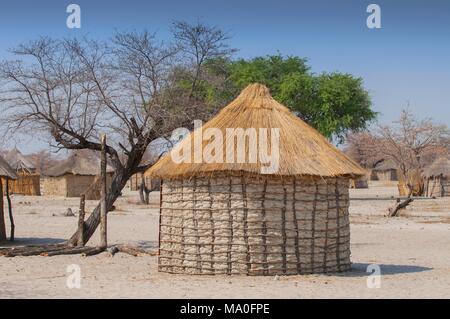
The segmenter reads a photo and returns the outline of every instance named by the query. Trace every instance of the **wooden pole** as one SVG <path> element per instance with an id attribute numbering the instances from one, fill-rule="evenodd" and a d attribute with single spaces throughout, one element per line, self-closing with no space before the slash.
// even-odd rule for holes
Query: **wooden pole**
<path id="1" fill-rule="evenodd" d="M 100 247 L 107 248 L 107 211 L 106 202 L 107 184 L 106 165 L 107 167 L 106 158 L 106 135 L 102 135 L 101 140 L 101 146 L 102 144 L 101 153 L 101 200 L 100 223 L 100 234 L 101 236 Z"/>
<path id="2" fill-rule="evenodd" d="M 15 227 L 13 215 L 12 210 L 12 206 L 9 189 L 9 181 L 7 178 L 6 183 L 6 196 L 8 204 L 8 208 L 10 223 L 10 241 L 14 241 L 15 235 Z"/>
<path id="3" fill-rule="evenodd" d="M 4 216 L 4 212 L 3 193 L 3 185 L 2 178 L 0 178 L 0 241 L 5 240 L 6 240 L 6 228 Z"/>
<path id="4" fill-rule="evenodd" d="M 80 247 L 84 246 L 85 243 L 84 238 L 84 229 L 85 209 L 85 194 L 82 194 L 80 200 L 80 208 L 78 222 L 78 233 L 79 237 L 77 242 L 77 246 Z"/>

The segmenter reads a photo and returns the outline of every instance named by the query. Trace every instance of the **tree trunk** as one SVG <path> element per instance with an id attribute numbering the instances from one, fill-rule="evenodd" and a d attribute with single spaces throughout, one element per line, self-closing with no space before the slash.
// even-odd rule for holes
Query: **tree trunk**
<path id="1" fill-rule="evenodd" d="M 100 231 L 100 247 L 107 248 L 107 212 L 108 210 L 106 206 L 107 184 L 107 175 L 106 170 L 107 166 L 106 149 L 106 135 L 103 135 L 101 139 L 102 148 L 101 151 L 101 192 L 101 197 L 100 224 L 101 224 Z"/>
<path id="2" fill-rule="evenodd" d="M 6 240 L 6 228 L 4 215 L 4 211 L 3 192 L 3 187 L 2 180 L 0 177 L 0 241 L 5 240 Z"/>
<path id="3" fill-rule="evenodd" d="M 407 207 L 412 201 L 413 203 L 413 198 L 410 197 L 412 197 L 413 187 L 412 185 L 408 184 L 408 189 L 409 189 L 407 198 L 402 202 L 399 199 L 394 207 L 390 208 L 389 209 L 389 217 L 397 217 L 400 210 Z"/>
<path id="4" fill-rule="evenodd" d="M 9 187 L 9 180 L 6 180 L 6 196 L 8 204 L 8 210 L 10 222 L 10 241 L 14 241 L 15 237 L 15 226 L 12 209 L 12 205 L 10 196 Z"/>
<path id="5" fill-rule="evenodd" d="M 106 197 L 106 210 L 109 211 L 111 210 L 115 202 L 120 195 L 122 190 L 125 186 L 128 180 L 131 176 L 132 171 L 133 170 L 129 169 L 125 171 L 116 171 L 115 175 L 108 193 Z M 100 222 L 100 203 L 99 203 L 86 221 L 85 224 L 84 240 L 86 244 L 94 233 Z M 74 246 L 78 245 L 79 231 L 72 235 L 68 242 L 69 245 Z"/>
<path id="6" fill-rule="evenodd" d="M 139 194 L 141 203 L 144 204 L 145 202 L 145 194 L 144 196 L 145 190 L 145 185 L 143 180 L 142 179 L 139 187 Z"/>
<path id="7" fill-rule="evenodd" d="M 140 200 L 142 204 L 149 204 L 149 194 L 151 193 L 152 189 L 152 185 L 148 185 L 147 186 L 145 177 L 143 173 L 141 173 L 141 181 L 139 189 Z"/>
<path id="8" fill-rule="evenodd" d="M 148 205 L 149 205 L 149 196 L 151 191 L 152 190 L 146 187 L 144 191 L 145 191 L 145 204 Z"/>

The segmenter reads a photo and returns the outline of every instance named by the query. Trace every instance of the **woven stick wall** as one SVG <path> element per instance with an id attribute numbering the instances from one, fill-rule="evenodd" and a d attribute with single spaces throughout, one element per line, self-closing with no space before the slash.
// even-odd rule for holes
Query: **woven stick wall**
<path id="1" fill-rule="evenodd" d="M 428 177 L 425 187 L 426 187 L 426 191 L 425 192 L 427 196 L 434 197 L 445 197 L 450 196 L 450 179 L 449 179 L 442 177 L 430 177 L 429 179 Z"/>
<path id="2" fill-rule="evenodd" d="M 159 270 L 163 272 L 195 274 L 238 274 L 259 275 L 321 273 L 343 271 L 350 269 L 350 234 L 348 212 L 349 201 L 348 190 L 349 180 L 344 178 L 310 179 L 233 175 L 208 178 L 193 177 L 189 180 L 164 180 L 162 188 Z"/>
<path id="3" fill-rule="evenodd" d="M 32 196 L 37 196 L 41 195 L 40 192 L 40 176 L 36 174 L 24 174 L 18 173 L 18 180 L 8 180 L 10 191 L 10 193 L 15 194 L 25 195 Z"/>

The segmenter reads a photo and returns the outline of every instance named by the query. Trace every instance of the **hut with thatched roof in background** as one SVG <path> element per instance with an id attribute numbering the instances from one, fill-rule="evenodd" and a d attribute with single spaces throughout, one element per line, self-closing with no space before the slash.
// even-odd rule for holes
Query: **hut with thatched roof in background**
<path id="1" fill-rule="evenodd" d="M 368 178 L 365 174 L 364 176 L 358 177 L 359 178 L 350 179 L 350 188 L 355 189 L 365 189 L 369 188 L 368 182 Z"/>
<path id="2" fill-rule="evenodd" d="M 36 167 L 32 161 L 25 156 L 15 147 L 10 151 L 6 155 L 4 159 L 14 169 L 18 176 L 18 179 L 14 180 L 10 180 L 10 185 L 9 185 L 11 193 L 24 195 L 35 196 L 40 196 L 40 176 L 37 172 Z"/>
<path id="3" fill-rule="evenodd" d="M 13 168 L 11 168 L 9 164 L 0 156 L 0 241 L 5 240 L 6 238 L 6 227 L 5 222 L 4 203 L 3 196 L 4 192 L 3 189 L 3 185 L 6 185 L 5 193 L 7 197 L 8 201 L 9 208 L 10 218 L 12 218 L 11 207 L 11 203 L 9 197 L 9 192 L 8 185 L 10 180 L 16 180 L 18 177 L 15 172 Z M 13 230 L 12 233 L 13 235 Z"/>
<path id="4" fill-rule="evenodd" d="M 160 213 L 159 271 L 184 274 L 236 274 L 259 275 L 324 273 L 350 270 L 350 231 L 348 211 L 349 203 L 349 179 L 364 175 L 365 171 L 357 164 L 332 145 L 320 134 L 271 97 L 267 88 L 259 83 L 249 86 L 233 101 L 201 128 L 203 132 L 211 127 L 225 136 L 229 129 L 254 129 L 260 132 L 267 128 L 270 152 L 279 151 L 278 167 L 275 171 L 265 170 L 267 162 L 262 156 L 254 164 L 249 161 L 217 161 L 213 162 L 195 161 L 195 154 L 211 144 L 212 138 L 204 138 L 202 144 L 194 144 L 200 129 L 196 130 L 175 147 L 174 152 L 193 146 L 192 151 L 188 156 L 191 163 L 174 161 L 170 153 L 161 158 L 146 174 L 162 179 Z M 234 158 L 235 137 L 226 140 L 215 152 Z M 251 158 L 252 142 L 245 143 L 245 158 Z M 257 143 L 260 151 L 263 143 L 261 134 Z M 275 132 L 279 133 L 279 143 L 274 143 Z"/>
<path id="5" fill-rule="evenodd" d="M 436 160 L 425 170 L 424 175 L 426 179 L 425 186 L 425 192 L 426 196 L 435 197 L 439 197 L 450 196 L 450 159 L 442 157 Z"/>
<path id="6" fill-rule="evenodd" d="M 94 153 L 80 152 L 75 152 L 59 164 L 43 173 L 41 180 L 41 191 L 42 195 L 47 196 L 53 195 L 54 196 L 79 197 L 84 194 L 87 200 L 96 200 L 100 199 L 100 180 L 99 176 L 100 170 L 100 160 Z M 108 165 L 107 170 L 108 175 L 107 178 L 108 188 L 111 183 L 114 170 Z"/>
<path id="7" fill-rule="evenodd" d="M 398 168 L 394 161 L 389 159 L 383 161 L 379 163 L 372 169 L 371 176 L 370 180 L 381 181 L 398 181 L 399 178 L 398 173 Z"/>

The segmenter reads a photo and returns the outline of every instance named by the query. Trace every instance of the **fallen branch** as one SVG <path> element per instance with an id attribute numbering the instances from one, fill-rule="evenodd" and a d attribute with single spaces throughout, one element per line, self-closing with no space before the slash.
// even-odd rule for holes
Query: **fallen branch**
<path id="1" fill-rule="evenodd" d="M 414 199 L 412 198 L 408 198 L 402 202 L 398 201 L 397 200 L 397 205 L 391 208 L 389 208 L 389 217 L 394 217 L 398 216 L 399 211 L 402 209 L 406 208 L 410 203 L 414 201 Z"/>
<path id="2" fill-rule="evenodd" d="M 4 248 L 0 249 L 0 256 L 8 257 L 29 256 L 44 256 L 48 257 L 60 255 L 69 255 L 80 254 L 84 257 L 96 255 L 105 251 L 108 251 L 112 257 L 119 252 L 125 253 L 136 257 L 142 255 L 149 255 L 154 256 L 158 253 L 132 246 L 126 245 L 116 245 L 112 246 L 107 249 L 104 247 L 90 247 L 86 246 L 78 247 L 73 247 L 65 244 L 57 244 L 37 246 L 14 247 L 10 248 Z"/>
<path id="3" fill-rule="evenodd" d="M 49 252 L 62 249 L 68 246 L 65 244 L 52 244 L 52 245 L 30 246 L 19 247 L 5 248 L 0 249 L 0 256 L 8 257 L 25 256 L 35 256 L 40 255 L 40 254 L 45 252 Z"/>
<path id="4" fill-rule="evenodd" d="M 124 253 L 137 257 L 141 255 L 149 255 L 154 256 L 158 253 L 146 250 L 135 246 L 123 245 L 115 245 L 108 248 L 108 252 L 109 252 L 111 256 L 113 256 L 117 253 L 120 252 Z"/>
<path id="5" fill-rule="evenodd" d="M 410 203 L 414 201 L 414 200 L 412 197 L 413 190 L 413 186 L 409 184 L 407 184 L 409 191 L 406 199 L 402 202 L 401 203 L 400 199 L 397 199 L 397 203 L 395 207 L 389 208 L 389 217 L 394 217 L 398 216 L 399 211 L 402 209 L 406 208 Z"/>
<path id="6" fill-rule="evenodd" d="M 96 255 L 105 251 L 106 251 L 106 248 L 104 247 L 95 247 L 83 253 L 82 254 L 83 257 L 86 257 Z"/>
<path id="7" fill-rule="evenodd" d="M 52 257 L 50 256 L 65 255 L 81 254 L 83 255 L 93 251 L 96 251 L 97 247 L 88 247 L 84 246 L 82 247 L 68 247 L 63 249 L 47 252 L 40 254 L 41 256 Z"/>

